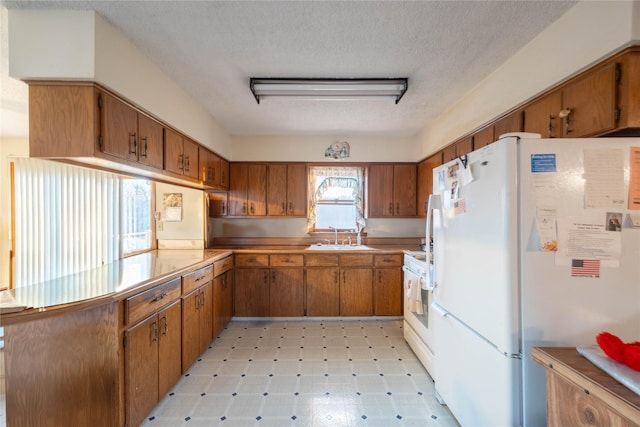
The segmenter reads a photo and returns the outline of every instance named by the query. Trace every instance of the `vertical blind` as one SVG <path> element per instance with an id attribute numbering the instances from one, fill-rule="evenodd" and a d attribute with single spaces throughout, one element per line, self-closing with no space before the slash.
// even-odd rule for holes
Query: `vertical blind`
<path id="1" fill-rule="evenodd" d="M 117 260 L 119 255 L 119 178 L 115 174 L 33 158 L 15 158 L 14 162 L 14 206 L 15 232 L 14 283 L 16 288 L 22 286 L 65 276 L 96 267 Z"/>

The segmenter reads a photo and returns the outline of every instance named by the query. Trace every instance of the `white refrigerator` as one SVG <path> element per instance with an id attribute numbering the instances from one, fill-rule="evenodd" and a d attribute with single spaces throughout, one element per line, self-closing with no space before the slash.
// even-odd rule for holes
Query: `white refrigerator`
<path id="1" fill-rule="evenodd" d="M 608 331 L 621 337 L 625 342 L 640 340 L 640 166 L 640 138 L 573 139 L 539 139 L 533 133 L 520 136 L 508 136 L 434 170 L 434 187 L 427 231 L 434 239 L 433 259 L 434 271 L 428 281 L 433 293 L 435 366 L 433 374 L 437 393 L 463 427 L 546 426 L 546 371 L 531 360 L 531 348 L 537 346 L 571 346 L 594 344 L 597 333 Z"/>

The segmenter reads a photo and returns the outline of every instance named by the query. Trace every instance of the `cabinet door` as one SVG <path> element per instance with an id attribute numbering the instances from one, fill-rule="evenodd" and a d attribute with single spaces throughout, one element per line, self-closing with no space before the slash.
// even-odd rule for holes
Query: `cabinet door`
<path id="1" fill-rule="evenodd" d="M 200 306 L 200 350 L 198 354 L 199 355 L 206 350 L 213 338 L 213 286 L 211 281 L 208 284 L 201 287 L 200 290 L 201 299 Z"/>
<path id="2" fill-rule="evenodd" d="M 433 169 L 441 165 L 442 163 L 442 152 L 438 152 L 432 156 L 422 161 L 418 166 L 417 193 L 417 212 L 419 216 L 426 217 L 428 200 L 429 196 L 433 191 Z"/>
<path id="3" fill-rule="evenodd" d="M 164 151 L 164 170 L 166 170 L 178 174 L 183 174 L 184 163 L 183 148 L 183 136 L 170 129 L 165 128 Z"/>
<path id="4" fill-rule="evenodd" d="M 184 175 L 196 179 L 198 179 L 199 172 L 198 167 L 199 166 L 198 159 L 198 145 L 193 141 L 184 137 L 183 144 L 183 150 L 184 160 L 183 171 Z"/>
<path id="5" fill-rule="evenodd" d="M 138 114 L 133 108 L 106 93 L 102 93 L 102 129 L 103 141 L 102 152 L 127 160 L 137 160 L 138 140 Z"/>
<path id="6" fill-rule="evenodd" d="M 312 268 L 310 267 L 306 269 L 306 316 L 340 316 L 340 299 L 339 268 Z"/>
<path id="7" fill-rule="evenodd" d="M 270 273 L 271 277 L 269 296 L 269 315 L 273 317 L 300 316 L 304 316 L 304 303 L 303 292 L 304 294 L 303 268 L 272 268 Z"/>
<path id="8" fill-rule="evenodd" d="M 229 162 L 221 158 L 220 161 L 220 169 L 219 173 L 220 179 L 219 185 L 223 188 L 227 188 L 228 189 L 230 184 L 229 175 Z"/>
<path id="9" fill-rule="evenodd" d="M 224 328 L 223 319 L 223 307 L 224 301 L 223 302 L 224 295 L 223 297 L 224 292 L 223 281 L 225 277 L 225 273 L 214 278 L 213 283 L 213 334 L 214 338 L 220 334 Z"/>
<path id="10" fill-rule="evenodd" d="M 393 184 L 394 188 L 393 192 L 394 196 L 394 216 L 416 216 L 416 180 L 417 170 L 415 164 L 393 165 L 394 173 Z"/>
<path id="11" fill-rule="evenodd" d="M 498 121 L 494 125 L 494 135 L 497 140 L 500 136 L 506 133 L 515 132 L 523 132 L 523 119 L 524 115 L 522 110 L 511 113 Z"/>
<path id="12" fill-rule="evenodd" d="M 443 152 L 443 161 L 444 163 L 448 162 L 457 158 L 456 151 L 456 144 L 451 144 L 443 149 L 442 154 Z"/>
<path id="13" fill-rule="evenodd" d="M 461 140 L 456 143 L 456 157 L 460 157 L 465 155 L 473 151 L 473 138 L 474 137 L 470 136 Z"/>
<path id="14" fill-rule="evenodd" d="M 142 164 L 161 170 L 163 166 L 163 126 L 158 122 L 150 118 L 143 114 L 138 114 L 138 130 L 139 134 L 138 143 L 138 161 Z"/>
<path id="15" fill-rule="evenodd" d="M 233 301 L 234 279 L 234 274 L 231 269 L 224 274 L 223 279 L 223 298 L 222 313 L 223 329 L 230 322 L 233 315 Z"/>
<path id="16" fill-rule="evenodd" d="M 495 126 L 491 125 L 475 133 L 473 137 L 473 149 L 476 150 L 490 144 L 495 141 L 494 131 L 494 127 Z"/>
<path id="17" fill-rule="evenodd" d="M 159 336 L 158 375 L 159 380 L 158 391 L 159 398 L 164 397 L 179 380 L 182 372 L 181 359 L 181 302 L 178 300 L 168 307 L 158 313 L 159 331 Z"/>
<path id="18" fill-rule="evenodd" d="M 524 132 L 539 133 L 544 138 L 553 138 L 562 136 L 561 122 L 558 115 L 562 108 L 561 99 L 561 92 L 557 91 L 545 96 L 529 105 L 524 110 Z"/>
<path id="19" fill-rule="evenodd" d="M 126 419 L 127 425 L 139 425 L 157 404 L 159 400 L 158 391 L 158 337 L 159 333 L 158 318 L 156 314 L 144 320 L 125 331 L 126 344 L 124 348 L 125 367 Z"/>
<path id="20" fill-rule="evenodd" d="M 571 114 L 563 120 L 563 136 L 573 138 L 586 137 L 598 134 L 616 128 L 616 64 L 612 63 L 600 69 L 589 73 L 564 87 L 562 91 L 562 103 L 563 109 L 571 109 Z"/>
<path id="21" fill-rule="evenodd" d="M 269 216 L 283 216 L 287 215 L 287 164 L 268 164 L 267 187 L 267 211 Z"/>
<path id="22" fill-rule="evenodd" d="M 305 164 L 292 164 L 287 166 L 287 215 L 292 216 L 306 216 L 307 196 L 307 179 L 308 179 Z"/>
<path id="23" fill-rule="evenodd" d="M 233 216 L 244 216 L 248 214 L 247 205 L 247 195 L 248 187 L 247 164 L 241 163 L 232 163 L 230 166 L 230 189 L 228 199 L 228 215 Z"/>
<path id="24" fill-rule="evenodd" d="M 186 372 L 200 354 L 200 307 L 201 303 L 200 288 L 199 288 L 182 297 L 182 373 Z"/>
<path id="25" fill-rule="evenodd" d="M 368 209 L 369 217 L 382 217 L 393 216 L 394 211 L 393 200 L 393 165 L 387 164 L 383 165 L 369 165 L 368 190 Z"/>
<path id="26" fill-rule="evenodd" d="M 402 276 L 400 268 L 381 268 L 374 271 L 375 276 L 374 283 L 374 315 L 379 316 L 402 316 Z"/>
<path id="27" fill-rule="evenodd" d="M 262 164 L 249 164 L 247 169 L 248 183 L 247 193 L 248 215 L 253 216 L 262 216 L 266 215 L 266 165 Z"/>
<path id="28" fill-rule="evenodd" d="M 372 281 L 373 277 L 373 270 L 370 268 L 346 268 L 341 271 L 342 276 L 340 286 L 340 316 L 369 316 L 373 315 L 373 285 Z"/>
<path id="29" fill-rule="evenodd" d="M 269 270 L 265 268 L 252 268 L 242 269 L 235 270 L 234 293 L 234 315 L 240 317 L 262 317 L 269 316 Z"/>

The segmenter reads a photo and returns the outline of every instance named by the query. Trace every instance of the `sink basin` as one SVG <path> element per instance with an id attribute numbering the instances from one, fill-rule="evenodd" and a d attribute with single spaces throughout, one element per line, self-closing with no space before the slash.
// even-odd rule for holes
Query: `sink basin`
<path id="1" fill-rule="evenodd" d="M 352 246 L 346 245 L 324 244 L 314 244 L 316 245 L 311 245 L 306 249 L 311 250 L 335 250 L 346 251 L 371 250 L 374 249 L 366 245 L 362 245 Z"/>

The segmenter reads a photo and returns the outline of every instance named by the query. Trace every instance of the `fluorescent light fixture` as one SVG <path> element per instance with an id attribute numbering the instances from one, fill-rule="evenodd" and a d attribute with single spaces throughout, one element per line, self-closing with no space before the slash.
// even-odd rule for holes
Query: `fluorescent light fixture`
<path id="1" fill-rule="evenodd" d="M 396 105 L 407 90 L 408 78 L 386 78 L 346 79 L 335 78 L 331 79 L 283 78 L 250 78 L 250 88 L 258 104 L 266 97 L 291 97 L 297 99 L 335 99 L 339 100 L 352 99 L 370 99 L 390 98 L 395 99 Z"/>

